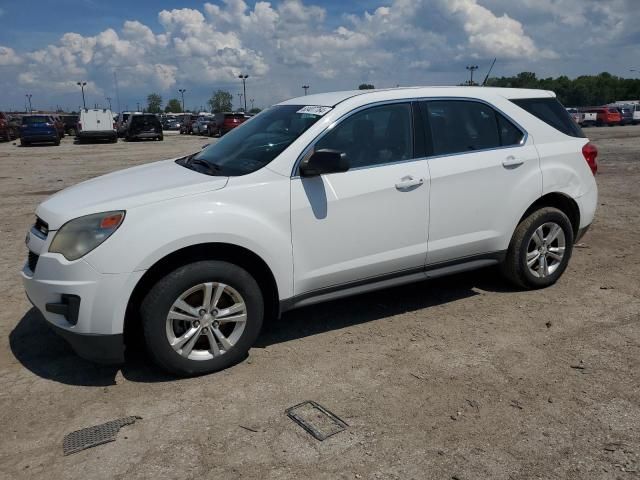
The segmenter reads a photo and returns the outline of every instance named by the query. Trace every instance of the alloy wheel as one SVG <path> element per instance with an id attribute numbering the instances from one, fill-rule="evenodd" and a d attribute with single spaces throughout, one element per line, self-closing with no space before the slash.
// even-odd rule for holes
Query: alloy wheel
<path id="1" fill-rule="evenodd" d="M 557 223 L 551 222 L 547 222 L 538 227 L 533 233 L 528 243 L 526 258 L 526 262 L 530 272 L 534 277 L 543 278 L 550 276 L 558 269 L 564 257 L 566 248 L 566 241 L 564 231 Z"/>
<path id="2" fill-rule="evenodd" d="M 200 361 L 214 358 L 229 352 L 241 337 L 247 323 L 247 310 L 245 301 L 238 291 L 228 285 L 217 282 L 207 282 L 195 286 L 182 293 L 172 305 L 166 318 L 166 335 L 170 345 L 176 352 L 187 359 Z"/>

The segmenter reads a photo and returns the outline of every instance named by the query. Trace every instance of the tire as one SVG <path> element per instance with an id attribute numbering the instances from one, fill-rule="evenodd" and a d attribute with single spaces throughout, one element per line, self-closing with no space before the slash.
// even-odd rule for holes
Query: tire
<path id="1" fill-rule="evenodd" d="M 572 253 L 574 238 L 573 229 L 570 221 L 566 215 L 558 209 L 551 207 L 544 207 L 532 213 L 519 223 L 513 235 L 504 261 L 502 265 L 502 272 L 508 280 L 517 286 L 528 289 L 545 288 L 555 283 L 566 269 Z M 561 230 L 551 242 L 548 241 L 552 230 L 552 225 L 556 225 Z M 534 238 L 542 227 L 542 240 Z M 531 269 L 527 264 L 528 258 L 532 265 Z M 543 268 L 546 262 L 547 268 Z M 540 257 L 544 256 L 544 260 Z"/>
<path id="2" fill-rule="evenodd" d="M 179 268 L 168 274 L 152 287 L 143 300 L 141 307 L 142 324 L 145 342 L 152 358 L 163 369 L 180 376 L 191 376 L 209 373 L 226 368 L 243 360 L 259 334 L 263 323 L 264 303 L 261 291 L 256 281 L 248 272 L 234 264 L 222 261 L 198 261 Z M 227 322 L 218 324 L 215 316 L 201 315 L 204 311 L 204 286 L 208 283 L 214 299 L 217 293 L 220 299 L 211 307 L 215 313 L 215 307 L 244 306 L 235 316 L 244 315 L 244 322 Z M 194 310 L 185 315 L 189 311 L 175 307 L 181 298 Z M 226 351 L 220 335 L 226 335 L 226 339 L 234 344 Z M 182 339 L 182 348 L 172 348 L 170 341 L 177 342 Z M 192 329 L 199 329 L 197 335 L 188 337 L 184 334 Z M 167 319 L 170 312 L 182 318 Z M 221 315 L 220 322 L 235 315 Z M 217 292 L 220 284 L 225 285 L 221 295 Z M 192 346 L 186 338 L 193 340 L 196 336 Z M 210 342 L 213 337 L 216 347 Z"/>
<path id="3" fill-rule="evenodd" d="M 25 147 L 30 145 L 31 144 L 27 141 L 23 139 L 21 139 L 20 142 L 21 146 Z"/>
<path id="4" fill-rule="evenodd" d="M 163 141 L 164 137 L 163 136 L 159 136 L 158 139 L 158 141 Z"/>
<path id="5" fill-rule="evenodd" d="M 54 146 L 59 146 L 61 141 L 60 142 L 60 138 L 57 138 L 54 142 Z"/>

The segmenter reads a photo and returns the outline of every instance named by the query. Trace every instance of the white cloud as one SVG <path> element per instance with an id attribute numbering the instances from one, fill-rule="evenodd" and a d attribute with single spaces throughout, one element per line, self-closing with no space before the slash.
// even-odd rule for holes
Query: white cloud
<path id="1" fill-rule="evenodd" d="M 16 53 L 13 49 L 8 47 L 0 46 L 0 66 L 7 65 L 16 65 L 22 62 L 22 60 Z"/>
<path id="2" fill-rule="evenodd" d="M 239 86 L 238 73 L 250 73 L 248 88 L 261 106 L 301 92 L 300 86 L 311 82 L 313 91 L 354 87 L 363 82 L 384 86 L 399 84 L 458 83 L 465 79 L 464 65 L 468 62 L 488 63 L 495 55 L 501 72 L 567 67 L 561 60 L 581 56 L 585 42 L 601 49 L 601 60 L 608 60 L 604 52 L 634 36 L 637 44 L 640 10 L 634 7 L 637 0 L 521 0 L 387 0 L 370 10 L 333 19 L 322 6 L 300 0 L 263 1 L 223 0 L 221 4 L 205 3 L 201 9 L 183 8 L 159 11 L 158 16 L 159 29 L 155 31 L 141 19 L 133 19 L 89 36 L 66 32 L 57 42 L 28 52 L 18 52 L 7 46 L 0 46 L 0 87 L 16 82 L 35 91 L 41 86 L 40 96 L 77 91 L 77 80 L 88 80 L 87 92 L 103 96 L 113 94 L 113 70 L 117 72 L 122 97 L 140 99 L 154 89 L 170 98 L 178 87 L 186 87 L 192 96 L 203 96 L 221 86 L 236 93 Z"/>

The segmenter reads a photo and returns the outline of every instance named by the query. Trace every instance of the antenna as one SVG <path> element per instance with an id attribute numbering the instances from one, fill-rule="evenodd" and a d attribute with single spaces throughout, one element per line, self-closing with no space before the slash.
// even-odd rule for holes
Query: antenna
<path id="1" fill-rule="evenodd" d="M 489 78 L 489 76 L 496 62 L 497 58 L 496 56 L 493 61 L 488 72 L 487 73 L 482 84 L 482 86 L 485 86 Z"/>

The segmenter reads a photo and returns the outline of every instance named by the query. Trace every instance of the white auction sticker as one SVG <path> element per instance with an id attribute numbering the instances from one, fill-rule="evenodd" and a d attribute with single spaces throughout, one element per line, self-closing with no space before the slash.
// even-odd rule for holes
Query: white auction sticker
<path id="1" fill-rule="evenodd" d="M 296 113 L 305 114 L 311 114 L 321 116 L 325 114 L 330 111 L 333 107 L 321 106 L 305 106 L 296 112 Z"/>

